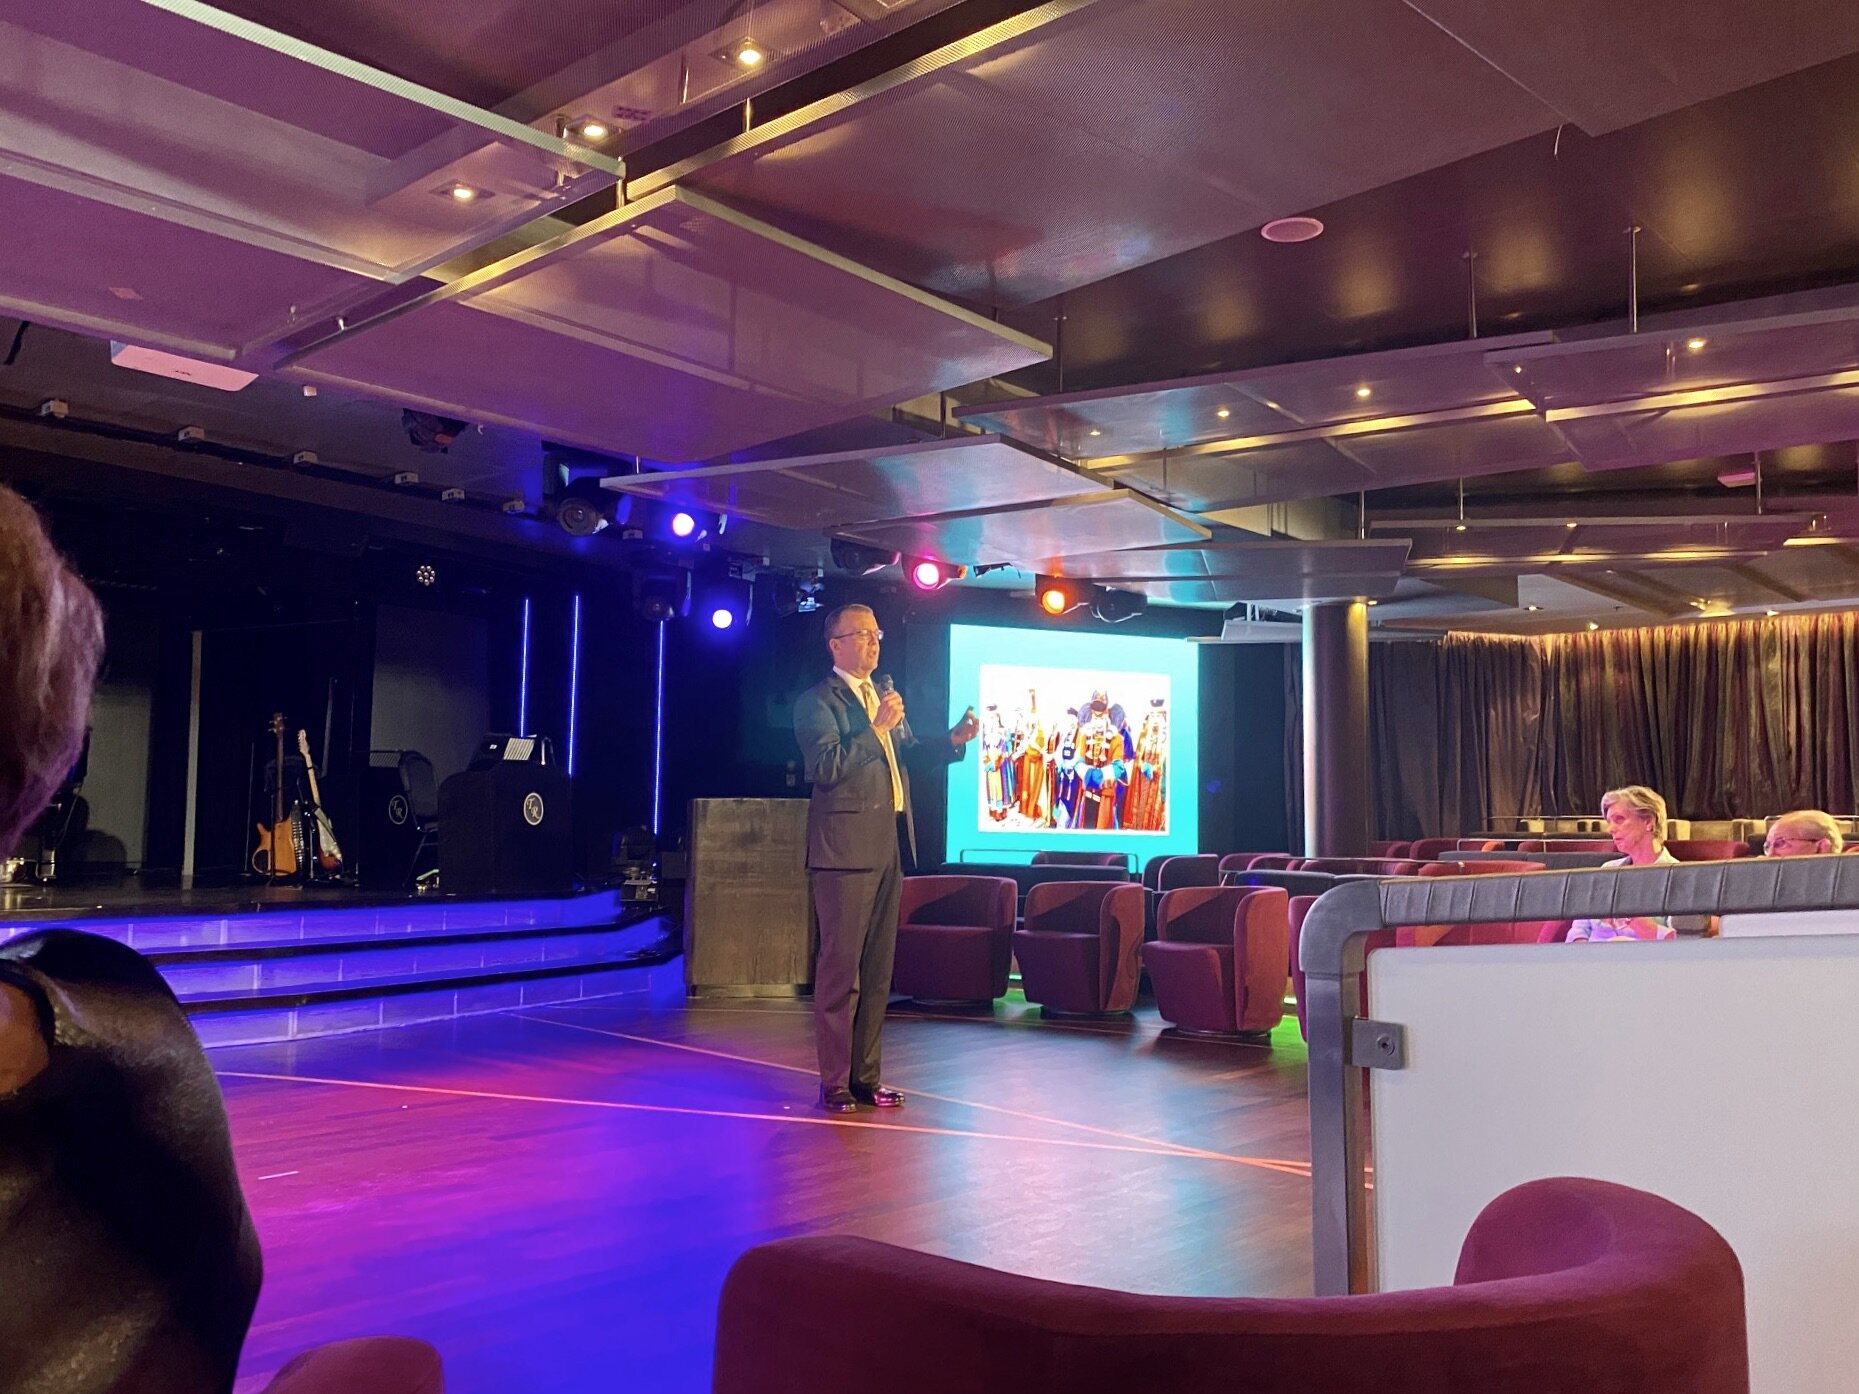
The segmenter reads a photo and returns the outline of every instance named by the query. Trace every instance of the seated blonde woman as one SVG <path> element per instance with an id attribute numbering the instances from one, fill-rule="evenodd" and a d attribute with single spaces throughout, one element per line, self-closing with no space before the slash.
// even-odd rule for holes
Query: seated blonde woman
<path id="1" fill-rule="evenodd" d="M 1606 792 L 1600 806 L 1614 844 L 1624 855 L 1603 865 L 1614 868 L 1679 864 L 1665 846 L 1667 807 L 1661 795 L 1644 786 L 1632 785 Z M 1639 916 L 1575 920 L 1566 942 L 1646 941 L 1673 938 L 1676 932 L 1672 922 L 1662 917 Z"/>

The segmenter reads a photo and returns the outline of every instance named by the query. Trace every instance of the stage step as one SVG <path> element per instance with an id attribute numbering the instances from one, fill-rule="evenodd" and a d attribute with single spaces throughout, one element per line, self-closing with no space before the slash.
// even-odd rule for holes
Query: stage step
<path id="1" fill-rule="evenodd" d="M 674 920 L 620 902 L 615 891 L 574 896 L 478 901 L 407 899 L 356 904 L 192 905 L 164 914 L 158 903 L 113 916 L 101 905 L 0 923 L 0 940 L 55 925 L 117 938 L 144 953 L 171 984 L 207 1045 L 249 1044 L 359 1031 L 647 989 L 640 967 L 666 962 L 682 950 Z"/>

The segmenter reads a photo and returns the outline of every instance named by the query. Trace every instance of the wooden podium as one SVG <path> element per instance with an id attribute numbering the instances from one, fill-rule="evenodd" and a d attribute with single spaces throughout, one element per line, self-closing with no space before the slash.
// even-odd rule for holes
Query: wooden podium
<path id="1" fill-rule="evenodd" d="M 794 996 L 810 992 L 813 978 L 814 937 L 805 864 L 807 799 L 701 799 L 692 801 L 684 932 L 685 983 L 690 996 Z"/>

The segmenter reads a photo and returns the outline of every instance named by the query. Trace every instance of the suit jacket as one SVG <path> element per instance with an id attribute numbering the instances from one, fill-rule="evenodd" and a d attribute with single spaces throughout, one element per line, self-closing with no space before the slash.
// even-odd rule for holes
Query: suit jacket
<path id="1" fill-rule="evenodd" d="M 807 864 L 810 869 L 872 869 L 884 864 L 897 835 L 889 766 L 861 699 L 836 672 L 797 698 L 794 713 L 795 734 L 812 787 L 807 829 Z M 907 836 L 914 857 L 916 843 L 911 799 L 910 764 L 942 766 L 960 759 L 963 754 L 942 735 L 925 745 L 918 742 L 906 721 L 890 732 L 902 787 Z"/>

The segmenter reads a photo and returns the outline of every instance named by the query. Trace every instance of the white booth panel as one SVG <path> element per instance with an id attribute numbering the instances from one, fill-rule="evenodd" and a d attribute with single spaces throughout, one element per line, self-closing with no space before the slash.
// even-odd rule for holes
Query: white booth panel
<path id="1" fill-rule="evenodd" d="M 1607 944 L 1386 950 L 1369 955 L 1371 1015 L 1406 1027 L 1407 1068 L 1372 1072 L 1375 1244 L 1382 1291 L 1450 1283 L 1461 1242 L 1478 1211 L 1496 1195 L 1526 1180 L 1561 1175 L 1596 1177 L 1655 1192 L 1702 1215 L 1730 1241 L 1745 1270 L 1754 1394 L 1831 1394 L 1852 1389 L 1859 1358 L 1859 1188 L 1853 1185 L 1853 1158 L 1859 1155 L 1859 1081 L 1851 1067 L 1850 1024 L 1859 998 L 1859 936 L 1829 936 Z"/>

